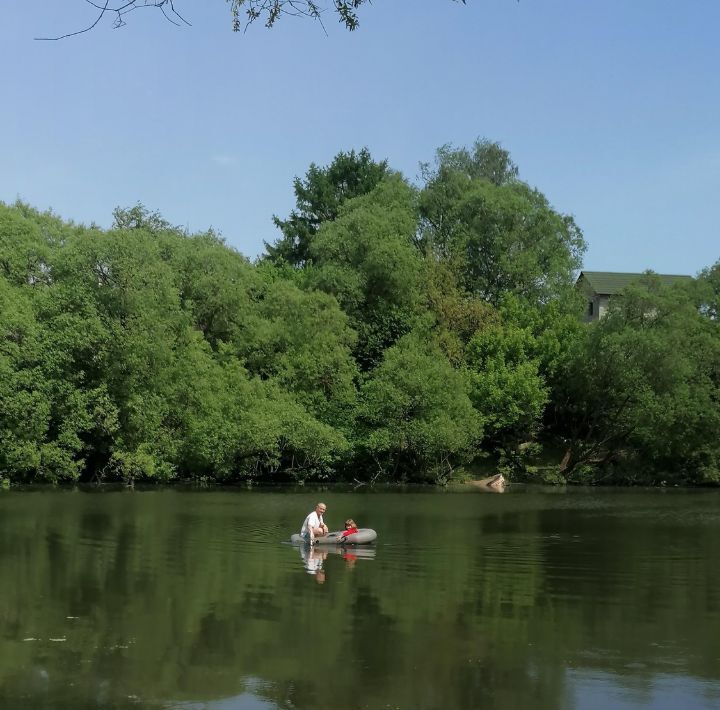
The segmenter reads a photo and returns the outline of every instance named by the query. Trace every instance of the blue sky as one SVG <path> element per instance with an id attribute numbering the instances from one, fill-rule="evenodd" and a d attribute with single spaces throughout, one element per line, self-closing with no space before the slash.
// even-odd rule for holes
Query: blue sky
<path id="1" fill-rule="evenodd" d="M 496 140 L 511 152 L 523 179 L 542 190 L 557 209 L 574 215 L 587 239 L 586 269 L 693 274 L 720 259 L 720 234 L 716 206 L 720 196 L 720 1 L 710 0 L 467 0 L 466 6 L 446 0 L 378 0 L 362 10 L 360 30 L 350 34 L 328 17 L 328 36 L 314 22 L 285 18 L 271 32 L 256 24 L 244 34 L 232 33 L 226 0 L 174 0 L 193 27 L 175 28 L 153 10 L 136 11 L 123 29 L 113 30 L 108 20 L 89 33 L 57 42 L 36 42 L 32 38 L 77 30 L 93 20 L 93 8 L 84 0 L 5 0 L 0 11 L 0 58 L 3 105 L 0 115 L 0 201 L 21 199 L 75 221 L 109 226 L 113 208 L 142 202 L 172 222 L 198 231 L 213 225 L 236 249 L 253 258 L 276 236 L 271 215 L 285 216 L 293 206 L 292 180 L 314 162 L 326 165 L 338 151 L 365 147 L 413 180 L 441 144 L 470 145 L 478 136 Z"/>

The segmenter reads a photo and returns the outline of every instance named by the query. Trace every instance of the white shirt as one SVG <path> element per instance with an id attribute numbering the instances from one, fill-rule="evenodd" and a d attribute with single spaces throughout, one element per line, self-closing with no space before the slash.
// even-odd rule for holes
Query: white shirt
<path id="1" fill-rule="evenodd" d="M 310 528 L 317 528 L 323 526 L 323 519 L 322 515 L 319 515 L 316 511 L 312 511 L 306 518 L 303 522 L 300 534 L 303 536 L 310 536 Z"/>

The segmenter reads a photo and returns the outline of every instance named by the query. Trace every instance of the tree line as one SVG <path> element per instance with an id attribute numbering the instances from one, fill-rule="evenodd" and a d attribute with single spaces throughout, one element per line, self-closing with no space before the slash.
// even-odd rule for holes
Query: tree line
<path id="1" fill-rule="evenodd" d="M 584 302 L 573 285 L 587 245 L 573 218 L 554 209 L 542 193 L 521 180 L 509 154 L 496 143 L 479 141 L 469 148 L 441 147 L 417 186 L 365 150 L 341 153 L 327 166 L 312 165 L 294 184 L 296 206 L 285 219 L 274 218 L 281 236 L 253 263 L 211 231 L 190 234 L 142 206 L 116 210 L 110 230 L 69 222 L 21 203 L 0 206 L 0 476 L 8 481 L 137 480 L 198 479 L 220 481 L 333 480 L 448 481 L 479 465 L 540 480 L 704 485 L 720 481 L 720 261 L 683 285 L 665 287 L 650 273 L 613 301 L 608 316 L 590 326 L 581 320 Z"/>

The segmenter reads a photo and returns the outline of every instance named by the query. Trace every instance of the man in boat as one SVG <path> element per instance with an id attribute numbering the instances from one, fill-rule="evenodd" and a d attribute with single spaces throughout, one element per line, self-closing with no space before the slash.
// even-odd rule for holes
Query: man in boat
<path id="1" fill-rule="evenodd" d="M 314 510 L 308 514 L 303 523 L 300 534 L 303 539 L 311 544 L 313 544 L 316 537 L 322 537 L 328 534 L 328 529 L 323 520 L 323 516 L 326 511 L 326 504 L 322 502 L 318 502 Z"/>

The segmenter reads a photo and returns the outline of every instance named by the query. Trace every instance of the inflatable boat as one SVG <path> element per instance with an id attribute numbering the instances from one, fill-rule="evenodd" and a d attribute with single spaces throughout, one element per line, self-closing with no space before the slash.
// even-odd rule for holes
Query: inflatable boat
<path id="1" fill-rule="evenodd" d="M 376 540 L 377 536 L 376 532 L 372 529 L 364 528 L 360 528 L 358 532 L 344 537 L 342 531 L 332 532 L 325 536 L 315 538 L 315 545 L 327 546 L 342 545 L 363 545 L 370 544 Z M 293 534 L 290 541 L 294 544 L 306 544 L 309 542 L 299 534 Z"/>

